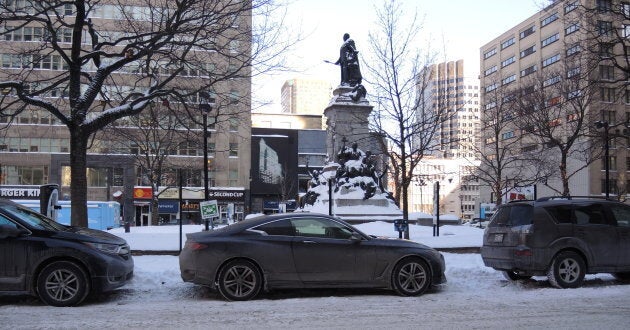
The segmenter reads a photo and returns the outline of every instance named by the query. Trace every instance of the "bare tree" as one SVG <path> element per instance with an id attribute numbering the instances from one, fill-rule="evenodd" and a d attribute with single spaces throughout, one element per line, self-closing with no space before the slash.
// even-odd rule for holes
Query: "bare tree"
<path id="1" fill-rule="evenodd" d="M 537 147 L 536 151 L 541 159 L 548 163 L 548 168 L 553 170 L 553 176 L 560 179 L 560 188 L 554 187 L 551 181 L 544 181 L 545 185 L 563 196 L 570 196 L 570 180 L 585 169 L 601 154 L 597 140 L 593 141 L 593 128 L 591 124 L 599 117 L 599 113 L 593 111 L 595 96 L 599 94 L 599 84 L 591 79 L 593 70 L 596 66 L 589 56 L 577 53 L 556 62 L 524 79 L 519 100 L 516 104 L 519 114 L 515 123 L 525 136 L 522 138 L 530 144 Z"/>
<path id="2" fill-rule="evenodd" d="M 388 145 L 382 150 L 388 150 L 390 168 L 395 184 L 394 198 L 398 201 L 402 209 L 404 220 L 408 220 L 408 189 L 414 178 L 414 169 L 422 161 L 423 157 L 439 150 L 438 138 L 440 125 L 453 115 L 444 108 L 434 106 L 426 95 L 431 85 L 430 81 L 431 71 L 421 69 L 433 63 L 435 52 L 430 48 L 418 50 L 414 47 L 422 27 L 416 15 L 408 16 L 399 2 L 388 1 L 375 11 L 377 15 L 376 30 L 369 33 L 373 59 L 366 64 L 371 77 L 370 83 L 375 90 L 372 94 L 376 98 L 377 106 L 370 120 L 371 129 L 384 138 L 383 143 Z M 405 238 L 409 235 L 407 230 Z"/>
<path id="3" fill-rule="evenodd" d="M 151 186 L 152 190 L 151 212 L 153 224 L 157 224 L 159 215 L 157 211 L 158 207 L 159 187 L 178 186 L 178 179 L 175 173 L 177 168 L 185 168 L 187 162 L 190 167 L 190 161 L 178 162 L 172 156 L 183 144 L 197 145 L 198 138 L 177 119 L 169 108 L 167 102 L 159 103 L 152 102 L 142 113 L 124 118 L 114 122 L 97 134 L 102 136 L 99 140 L 104 141 L 108 140 L 113 152 L 125 154 L 131 154 L 139 171 L 144 177 L 144 182 Z M 194 143 L 190 143 L 191 138 Z"/>
<path id="4" fill-rule="evenodd" d="M 50 113 L 69 129 L 70 139 L 72 225 L 87 226 L 87 181 L 86 172 L 88 147 L 96 132 L 119 119 L 140 113 L 154 100 L 168 99 L 177 104 L 192 119 L 197 111 L 197 102 L 200 90 L 233 97 L 240 81 L 251 78 L 254 64 L 259 73 L 281 64 L 281 53 L 289 44 L 283 41 L 274 25 L 262 22 L 253 26 L 252 15 L 257 12 L 267 13 L 276 7 L 274 0 L 232 1 L 185 0 L 139 0 L 135 1 L 109 0 L 62 1 L 58 0 L 24 1 L 0 1 L 0 19 L 3 25 L 0 35 L 3 40 L 19 41 L 23 40 L 38 41 L 4 48 L 12 60 L 9 68 L 2 68 L 0 85 L 3 95 L 0 99 L 1 115 L 13 117 L 28 109 L 38 109 Z M 243 90 L 239 96 L 250 95 L 250 90 Z"/>
<path id="5" fill-rule="evenodd" d="M 475 150 L 480 158 L 480 165 L 473 176 L 481 182 L 490 186 L 494 197 L 494 203 L 500 205 L 505 194 L 513 188 L 529 185 L 544 176 L 548 172 L 541 167 L 541 163 L 537 161 L 537 157 L 533 155 L 528 145 L 523 143 L 522 137 L 514 123 L 519 115 L 515 108 L 515 104 L 519 96 L 518 90 L 509 88 L 509 86 L 499 86 L 499 80 L 488 85 L 484 96 L 483 115 L 480 119 L 481 123 L 479 147 Z"/>

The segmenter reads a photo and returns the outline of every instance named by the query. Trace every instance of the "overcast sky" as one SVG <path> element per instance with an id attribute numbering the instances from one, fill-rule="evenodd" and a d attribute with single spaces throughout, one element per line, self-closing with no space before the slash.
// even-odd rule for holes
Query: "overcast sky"
<path id="1" fill-rule="evenodd" d="M 383 0 L 290 0 L 287 10 L 287 24 L 293 31 L 300 30 L 304 40 L 288 56 L 289 63 L 295 72 L 287 72 L 254 80 L 254 98 L 271 98 L 276 104 L 264 109 L 268 111 L 280 111 L 280 90 L 284 81 L 294 78 L 308 78 L 329 80 L 333 88 L 339 84 L 339 67 L 324 63 L 324 60 L 335 61 L 338 57 L 343 34 L 348 32 L 354 40 L 361 56 L 370 50 L 368 42 L 368 34 L 375 24 L 375 6 L 381 8 Z M 446 53 L 446 60 L 464 59 L 467 74 L 476 76 L 479 70 L 478 60 L 480 47 L 534 14 L 541 9 L 542 0 L 450 0 L 446 1 L 434 0 L 400 0 L 410 13 L 416 9 L 420 17 L 424 17 L 423 38 L 431 38 L 433 47 Z"/>

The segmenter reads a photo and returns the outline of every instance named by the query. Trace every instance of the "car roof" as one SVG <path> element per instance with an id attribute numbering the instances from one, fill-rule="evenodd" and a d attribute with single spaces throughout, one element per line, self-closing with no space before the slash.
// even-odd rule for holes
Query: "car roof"
<path id="1" fill-rule="evenodd" d="M 280 213 L 268 215 L 263 215 L 256 217 L 247 219 L 231 225 L 221 228 L 225 231 L 228 231 L 234 233 L 269 222 L 288 218 L 296 219 L 303 218 L 322 217 L 330 219 L 346 224 L 345 222 L 339 219 L 325 214 L 306 212 L 292 212 L 288 213 Z"/>
<path id="2" fill-rule="evenodd" d="M 548 206 L 566 205 L 589 204 L 596 202 L 596 203 L 615 204 L 626 205 L 623 203 L 615 200 L 603 198 L 591 197 L 583 197 L 545 197 L 534 200 L 522 200 L 512 201 L 508 203 L 502 204 L 501 207 L 508 207 L 518 205 L 526 205 L 543 207 Z"/>

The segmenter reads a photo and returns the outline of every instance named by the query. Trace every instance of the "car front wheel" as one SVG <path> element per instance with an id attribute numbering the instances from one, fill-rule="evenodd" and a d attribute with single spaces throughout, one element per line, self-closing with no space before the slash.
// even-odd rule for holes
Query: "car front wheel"
<path id="1" fill-rule="evenodd" d="M 38 295 L 43 302 L 49 305 L 58 307 L 73 306 L 81 303 L 88 295 L 90 288 L 87 274 L 80 266 L 73 262 L 69 261 L 58 261 L 50 264 L 43 268 L 37 279 L 37 291 Z"/>
<path id="2" fill-rule="evenodd" d="M 418 296 L 425 292 L 429 287 L 431 283 L 431 272 L 426 262 L 415 258 L 407 258 L 398 263 L 394 269 L 392 276 L 393 288 L 399 295 L 406 296 Z"/>
<path id="3" fill-rule="evenodd" d="M 575 288 L 580 286 L 584 279 L 586 272 L 586 267 L 582 257 L 577 253 L 569 251 L 559 253 L 554 259 L 549 269 L 547 275 L 551 285 L 557 288 Z"/>
<path id="4" fill-rule="evenodd" d="M 252 262 L 245 260 L 235 260 L 230 262 L 221 269 L 218 280 L 218 288 L 221 295 L 226 299 L 232 301 L 242 301 L 254 298 L 259 292 L 262 286 L 262 277 L 259 270 Z"/>

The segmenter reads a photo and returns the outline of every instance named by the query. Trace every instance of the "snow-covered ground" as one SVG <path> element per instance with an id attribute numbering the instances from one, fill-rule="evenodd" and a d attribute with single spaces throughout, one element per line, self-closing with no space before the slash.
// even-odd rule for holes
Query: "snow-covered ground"
<path id="1" fill-rule="evenodd" d="M 630 322 L 630 285 L 619 284 L 609 274 L 589 275 L 583 288 L 562 290 L 552 288 L 544 277 L 522 282 L 509 282 L 498 272 L 484 266 L 479 254 L 461 254 L 445 253 L 448 283 L 439 288 L 419 297 L 400 297 L 383 290 L 321 290 L 279 291 L 264 294 L 254 301 L 240 302 L 227 302 L 204 288 L 181 281 L 177 256 L 136 256 L 135 278 L 124 287 L 113 292 L 101 295 L 78 307 L 58 308 L 44 306 L 36 298 L 0 296 L 0 328 L 21 329 L 277 329 L 375 329 L 388 328 L 419 329 L 480 329 L 517 328 L 578 329 L 627 329 Z M 436 247 L 479 246 L 482 230 L 464 226 L 441 227 L 441 237 L 433 238 L 431 227 L 411 227 L 411 238 Z M 177 227 L 150 227 L 146 228 L 131 228 L 131 233 L 126 234 L 114 231 L 118 235 L 127 238 L 133 249 L 160 250 L 178 249 Z M 371 223 L 358 226 L 365 232 L 371 234 L 396 236 L 391 224 Z M 187 226 L 184 231 L 199 231 L 200 226 Z"/>
<path id="2" fill-rule="evenodd" d="M 410 239 L 427 245 L 436 248 L 467 247 L 480 247 L 482 243 L 483 230 L 479 228 L 465 225 L 458 226 L 454 225 L 440 226 L 440 236 L 433 237 L 433 227 L 414 225 L 409 225 Z M 127 240 L 133 250 L 141 250 L 164 251 L 166 250 L 175 251 L 179 250 L 180 240 L 178 236 L 179 230 L 179 226 L 151 226 L 147 227 L 131 227 L 129 233 L 125 233 L 123 228 L 116 228 L 108 231 Z M 398 237 L 398 232 L 394 231 L 394 225 L 391 223 L 376 221 L 355 226 L 360 230 L 367 234 L 381 236 Z M 200 231 L 205 227 L 202 225 L 184 225 L 182 228 L 182 245 L 186 239 L 185 234 L 187 233 Z"/>

